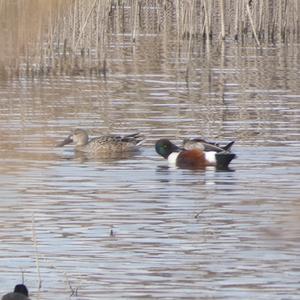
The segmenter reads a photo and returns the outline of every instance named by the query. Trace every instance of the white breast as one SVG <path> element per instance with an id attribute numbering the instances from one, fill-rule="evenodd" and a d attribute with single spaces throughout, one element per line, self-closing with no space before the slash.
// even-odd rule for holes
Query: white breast
<path id="1" fill-rule="evenodd" d="M 208 163 L 212 165 L 215 165 L 216 163 L 216 153 L 218 152 L 212 151 L 207 151 L 209 152 L 205 152 L 205 158 Z"/>
<path id="2" fill-rule="evenodd" d="M 174 152 L 172 153 L 168 156 L 168 159 L 169 165 L 174 166 L 176 166 L 177 156 L 178 158 L 179 152 Z"/>

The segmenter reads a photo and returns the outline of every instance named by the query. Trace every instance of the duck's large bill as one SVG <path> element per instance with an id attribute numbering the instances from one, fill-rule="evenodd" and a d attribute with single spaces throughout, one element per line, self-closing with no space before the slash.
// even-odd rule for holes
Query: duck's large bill
<path id="1" fill-rule="evenodd" d="M 73 140 L 71 136 L 72 135 L 69 136 L 61 142 L 55 146 L 58 147 L 63 147 L 65 145 L 69 144 L 73 142 Z"/>

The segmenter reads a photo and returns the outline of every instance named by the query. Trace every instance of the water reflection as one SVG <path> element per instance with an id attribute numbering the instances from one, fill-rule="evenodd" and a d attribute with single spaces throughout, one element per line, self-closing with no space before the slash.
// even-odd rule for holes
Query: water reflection
<path id="1" fill-rule="evenodd" d="M 127 152 L 119 153 L 102 153 L 98 154 L 88 153 L 80 151 L 75 150 L 67 151 L 62 152 L 60 156 L 62 159 L 66 159 L 69 160 L 73 159 L 81 163 L 84 163 L 90 161 L 100 163 L 98 164 L 104 163 L 115 162 L 119 160 L 124 160 L 129 159 L 137 155 L 142 151 Z"/>
<path id="2" fill-rule="evenodd" d="M 111 59 L 110 73 L 106 80 L 95 77 L 56 77 L 33 80 L 24 79 L 1 82 L 0 126 L 0 176 L 1 184 L 0 235 L 1 239 L 2 291 L 19 280 L 23 269 L 26 283 L 32 292 L 32 298 L 51 299 L 60 295 L 60 299 L 69 299 L 70 289 L 65 283 L 67 277 L 72 286 L 79 289 L 77 299 L 93 299 L 146 298 L 172 299 L 178 298 L 201 299 L 280 298 L 297 299 L 299 294 L 298 281 L 300 267 L 298 263 L 299 243 L 298 225 L 299 197 L 299 85 L 297 59 L 298 48 L 294 46 L 286 52 L 275 48 L 257 49 L 226 45 L 222 67 L 219 55 L 212 56 L 209 65 L 201 48 L 192 59 L 188 85 L 183 61 L 174 58 L 171 53 L 152 57 L 151 64 L 145 65 L 143 53 L 137 51 L 134 61 L 122 66 L 118 60 Z M 154 151 L 154 142 L 161 138 L 171 138 L 178 144 L 186 136 L 205 136 L 225 144 L 227 140 L 235 139 L 234 151 L 239 157 L 231 162 L 231 170 L 219 171 L 213 167 L 202 170 L 171 169 Z M 148 137 L 141 151 L 132 156 L 108 158 L 91 157 L 70 148 L 58 149 L 54 147 L 73 127 L 91 128 L 93 136 L 113 132 L 142 132 Z M 42 290 L 38 293 L 35 246 L 32 241 L 32 226 L 34 220 L 42 279 Z M 112 238 L 109 233 L 112 227 L 115 234 Z"/>

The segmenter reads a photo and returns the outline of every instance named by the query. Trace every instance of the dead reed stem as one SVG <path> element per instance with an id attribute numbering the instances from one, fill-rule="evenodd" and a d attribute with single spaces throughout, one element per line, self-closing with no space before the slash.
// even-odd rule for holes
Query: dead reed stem
<path id="1" fill-rule="evenodd" d="M 248 17 L 249 17 L 250 22 L 254 37 L 255 37 L 255 39 L 257 46 L 260 46 L 260 43 L 257 36 L 255 28 L 251 14 L 249 3 L 246 4 L 246 5 Z"/>
<path id="2" fill-rule="evenodd" d="M 92 13 L 95 8 L 98 1 L 99 0 L 94 0 L 94 2 L 81 28 L 80 29 L 79 35 L 75 44 L 74 51 L 75 53 L 76 51 L 76 50 L 80 41 L 81 41 L 82 36 L 88 23 L 89 19 L 90 18 Z"/>
<path id="3" fill-rule="evenodd" d="M 224 8 L 224 1 L 222 0 L 220 0 L 220 10 L 221 26 L 221 37 L 223 41 L 225 38 L 225 23 Z"/>

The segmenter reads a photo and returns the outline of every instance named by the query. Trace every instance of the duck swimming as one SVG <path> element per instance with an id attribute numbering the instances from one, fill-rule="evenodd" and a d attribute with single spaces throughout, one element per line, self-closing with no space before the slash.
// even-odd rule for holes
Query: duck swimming
<path id="1" fill-rule="evenodd" d="M 105 135 L 89 139 L 89 137 L 86 131 L 82 129 L 75 129 L 68 137 L 57 145 L 57 147 L 62 147 L 65 145 L 73 143 L 75 144 L 75 150 L 88 153 L 95 154 L 99 153 L 108 154 L 122 153 L 127 152 L 131 152 L 135 151 L 139 149 L 144 140 L 139 133 L 135 133 L 121 136 L 113 134 Z"/>
<path id="2" fill-rule="evenodd" d="M 14 292 L 9 292 L 11 293 L 5 294 L 2 298 L 2 300 L 30 300 L 28 297 L 28 291 L 27 287 L 23 284 L 17 284 L 14 289 Z"/>
<path id="3" fill-rule="evenodd" d="M 236 156 L 236 155 L 227 150 L 222 149 L 218 146 L 210 145 L 213 147 L 207 146 L 210 151 L 206 151 L 207 148 L 205 146 L 201 149 L 196 147 L 189 149 L 182 148 L 177 146 L 167 139 L 161 139 L 156 142 L 155 147 L 157 153 L 166 159 L 167 159 L 171 166 L 172 165 L 180 168 L 191 169 L 202 169 L 208 166 L 215 166 L 219 169 L 227 169 L 230 163 Z M 228 146 L 230 150 L 231 146 Z"/>

